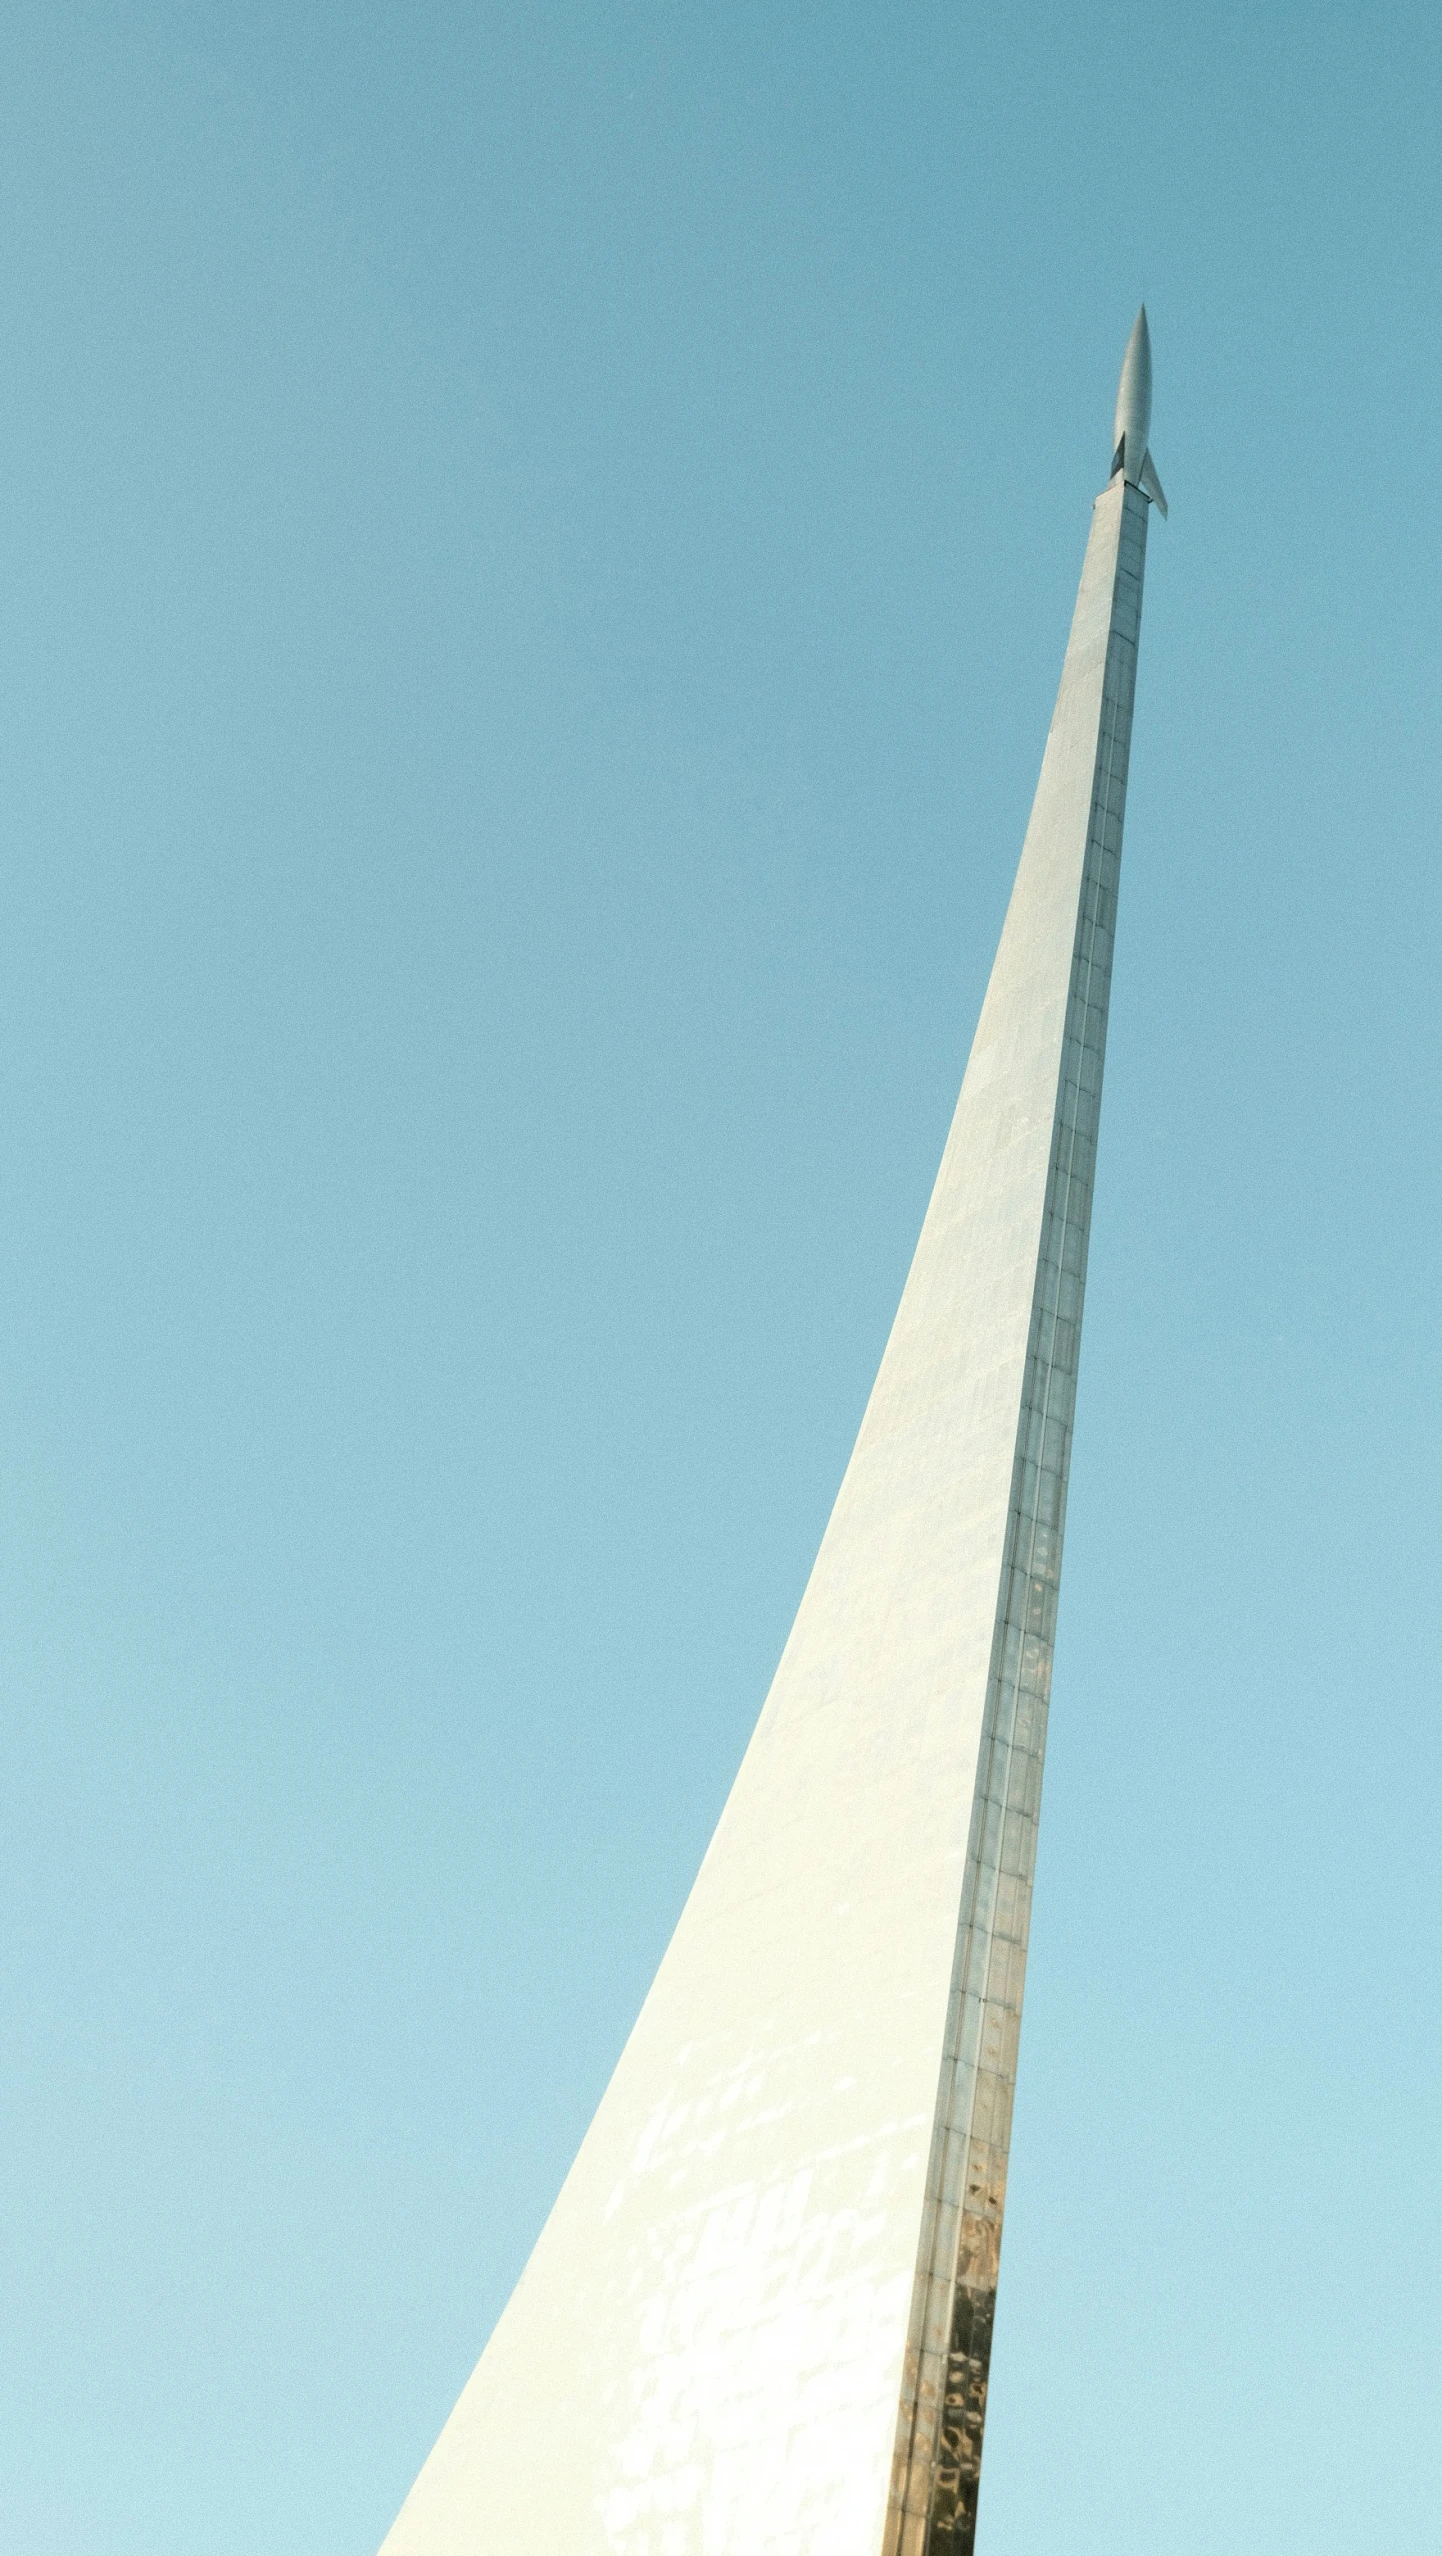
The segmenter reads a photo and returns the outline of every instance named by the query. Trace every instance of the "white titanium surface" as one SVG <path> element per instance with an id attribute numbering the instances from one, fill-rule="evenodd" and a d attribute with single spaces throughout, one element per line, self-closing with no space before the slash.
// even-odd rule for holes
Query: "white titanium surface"
<path id="1" fill-rule="evenodd" d="M 512 2299 L 386 2542 L 385 2556 L 874 2556 L 913 2537 L 892 2497 L 894 2455 L 931 2326 L 945 2327 L 944 2159 L 958 2096 L 958 1943 L 977 1922 L 962 1911 L 983 1731 L 1015 1538 L 1012 1514 L 1074 991 L 1109 674 L 1135 646 L 1146 501 L 1119 475 L 1097 501 L 1061 685 L 1018 875 L 953 1124 L 914 1260 L 858 1439 L 769 1697 L 674 1937 L 582 2147 Z M 1024 1923 L 1007 1991 L 1019 2012 Z M 1119 787 L 1131 721 L 1128 673 Z"/>

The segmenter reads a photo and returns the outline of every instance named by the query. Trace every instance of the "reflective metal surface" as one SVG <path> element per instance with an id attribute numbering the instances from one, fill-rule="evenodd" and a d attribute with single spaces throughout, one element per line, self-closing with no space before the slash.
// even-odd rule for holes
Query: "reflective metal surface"
<path id="1" fill-rule="evenodd" d="M 766 1704 L 670 1947 L 530 2263 L 386 2543 L 390 2556 L 826 2556 L 960 2556 L 975 2528 L 1083 1296 L 1146 531 L 1147 497 L 1121 472 L 1097 501 L 1053 720 L 1006 923 L 934 1192 L 858 1439 Z"/>
<path id="2" fill-rule="evenodd" d="M 1122 495 L 1115 586 L 1082 890 L 984 1728 L 907 2367 L 886 2556 L 972 2556 L 1054 1644 L 1135 685 L 1148 505 L 1130 484 Z"/>

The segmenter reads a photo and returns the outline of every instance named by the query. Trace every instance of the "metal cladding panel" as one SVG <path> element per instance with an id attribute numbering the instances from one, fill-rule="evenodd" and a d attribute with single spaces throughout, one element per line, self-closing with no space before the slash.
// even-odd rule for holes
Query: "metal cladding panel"
<path id="1" fill-rule="evenodd" d="M 1098 842 L 1119 848 L 1146 503 L 1119 478 L 1098 499 L 1055 713 L 1013 896 L 936 1187 L 859 1437 L 764 1711 L 654 1985 L 529 2265 L 385 2545 L 393 2556 L 882 2556 L 883 2547 L 923 2547 L 948 2457 L 947 2354 L 963 2228 L 957 2185 L 981 2158 L 991 2172 L 997 2237 L 1024 1943 L 1016 1870 L 1029 1888 L 1041 1738 L 1012 1719 L 1001 1738 L 1019 1750 L 1014 1792 L 997 1792 L 999 1662 L 1024 1641 L 1036 1537 L 1020 1552 L 1017 1503 L 1049 1468 L 1064 1501 L 1071 1404 L 1061 1434 L 1038 1380 L 1060 1341 L 1073 1377 L 1083 1263 L 1056 1222 L 1059 1128 L 1093 1142 L 1107 981 L 1077 957 L 1096 904 Z M 1061 1509 L 1053 1496 L 1055 1542 L 1038 1619 L 1048 1673 Z M 1098 819 L 1099 748 L 1110 737 L 1106 807 Z M 967 1993 L 979 1957 L 994 1999 Z"/>

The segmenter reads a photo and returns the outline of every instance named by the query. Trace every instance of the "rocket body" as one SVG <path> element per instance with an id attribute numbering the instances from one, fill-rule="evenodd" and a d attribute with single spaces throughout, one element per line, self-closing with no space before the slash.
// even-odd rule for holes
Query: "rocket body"
<path id="1" fill-rule="evenodd" d="M 1113 478 L 1119 471 L 1167 514 L 1166 500 L 1148 448 L 1152 390 L 1152 361 L 1147 317 L 1144 304 L 1139 310 L 1123 360 L 1114 423 Z"/>

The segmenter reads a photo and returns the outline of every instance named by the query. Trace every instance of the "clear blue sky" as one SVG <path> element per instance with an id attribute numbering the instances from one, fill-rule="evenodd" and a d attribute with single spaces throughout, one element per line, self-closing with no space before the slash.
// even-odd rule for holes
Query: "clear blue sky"
<path id="1" fill-rule="evenodd" d="M 1015 864 L 1138 297 L 1157 362 L 1153 445 L 1173 505 L 1154 525 L 1091 1288 L 984 2500 L 984 2556 L 1439 2556 L 1439 676 L 1442 676 L 1442 14 L 1434 6 L 959 7 L 789 0 L 9 7 L 0 93 L 0 2556 L 368 2556 L 517 2277 L 678 1912 L 774 1666 L 852 1438 L 930 1187 Z"/>

